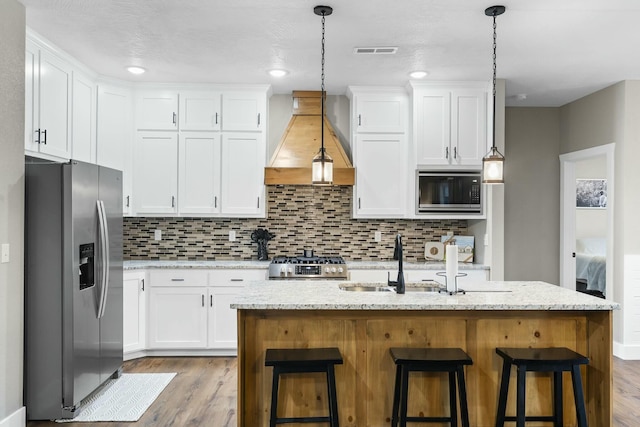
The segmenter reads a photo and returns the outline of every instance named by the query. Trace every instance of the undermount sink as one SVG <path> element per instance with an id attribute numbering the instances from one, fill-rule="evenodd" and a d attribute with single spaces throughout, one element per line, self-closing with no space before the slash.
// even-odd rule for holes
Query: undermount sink
<path id="1" fill-rule="evenodd" d="M 345 291 L 362 292 L 389 292 L 393 289 L 385 285 L 375 284 L 363 285 L 365 284 L 341 284 L 338 288 Z"/>

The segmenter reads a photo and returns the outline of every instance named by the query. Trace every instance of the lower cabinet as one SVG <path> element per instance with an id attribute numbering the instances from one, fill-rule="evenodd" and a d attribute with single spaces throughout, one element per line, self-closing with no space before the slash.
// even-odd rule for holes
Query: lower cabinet
<path id="1" fill-rule="evenodd" d="M 175 270 L 151 270 L 149 274 L 148 329 L 146 350 L 153 352 L 167 350 L 169 354 L 188 354 L 191 350 L 197 352 L 210 351 L 214 354 L 235 354 L 237 350 L 237 323 L 236 310 L 230 308 L 230 304 L 242 291 L 246 283 L 251 280 L 265 280 L 268 272 L 264 269 L 234 269 L 212 270 L 177 269 Z"/>
<path id="2" fill-rule="evenodd" d="M 125 272 L 123 278 L 123 352 L 125 360 L 136 357 L 136 353 L 144 351 L 146 347 L 146 286 L 145 282 L 146 276 L 145 272 L 135 271 L 137 272 Z"/>

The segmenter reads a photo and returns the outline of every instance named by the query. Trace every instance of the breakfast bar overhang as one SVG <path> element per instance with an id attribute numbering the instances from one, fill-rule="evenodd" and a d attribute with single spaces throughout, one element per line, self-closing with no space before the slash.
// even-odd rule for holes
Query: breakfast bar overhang
<path id="1" fill-rule="evenodd" d="M 472 357 L 473 365 L 466 367 L 467 394 L 471 426 L 494 427 L 502 363 L 495 351 L 496 347 L 567 347 L 588 357 L 591 362 L 582 371 L 588 421 L 591 426 L 612 426 L 612 312 L 619 304 L 542 282 L 482 282 L 469 287 L 466 293 L 453 294 L 410 290 L 402 296 L 393 292 L 350 292 L 340 289 L 338 282 L 312 281 L 254 281 L 232 305 L 238 312 L 238 426 L 248 427 L 267 426 L 269 419 L 272 370 L 264 366 L 265 350 L 271 348 L 339 347 L 345 364 L 335 366 L 340 425 L 344 427 L 389 425 L 392 411 L 395 365 L 389 354 L 390 347 L 460 347 Z M 279 408 L 290 416 L 315 416 L 327 413 L 326 388 L 322 374 L 309 374 L 303 379 L 282 377 L 279 395 Z M 446 374 L 420 373 L 410 378 L 408 413 L 448 414 L 449 398 Z M 553 400 L 552 385 L 550 376 L 535 373 L 529 376 L 527 382 L 527 412 L 544 415 L 550 413 Z M 564 426 L 576 426 L 576 420 L 570 376 L 564 373 Z M 507 414 L 515 411 L 515 388 L 509 392 Z"/>

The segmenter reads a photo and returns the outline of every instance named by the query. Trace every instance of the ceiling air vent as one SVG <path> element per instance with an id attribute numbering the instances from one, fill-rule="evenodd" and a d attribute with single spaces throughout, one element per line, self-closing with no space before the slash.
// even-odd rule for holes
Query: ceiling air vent
<path id="1" fill-rule="evenodd" d="M 397 53 L 398 47 L 357 47 L 353 49 L 355 54 L 393 54 Z"/>

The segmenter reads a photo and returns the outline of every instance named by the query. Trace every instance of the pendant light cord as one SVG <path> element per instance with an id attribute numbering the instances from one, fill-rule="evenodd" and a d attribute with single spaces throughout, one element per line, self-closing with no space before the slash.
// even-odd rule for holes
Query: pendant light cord
<path id="1" fill-rule="evenodd" d="M 497 35 L 496 14 L 496 10 L 494 10 L 493 15 L 493 78 L 492 82 L 493 88 L 493 114 L 492 147 L 494 150 L 496 147 L 495 137 L 496 125 L 496 102 L 497 66 L 496 62 L 497 56 Z"/>
<path id="2" fill-rule="evenodd" d="M 325 70 L 324 72 L 325 64 L 325 13 L 323 10 L 322 15 L 322 28 L 321 51 L 321 153 L 323 164 L 325 159 L 324 138 L 324 126 L 325 104 Z"/>

